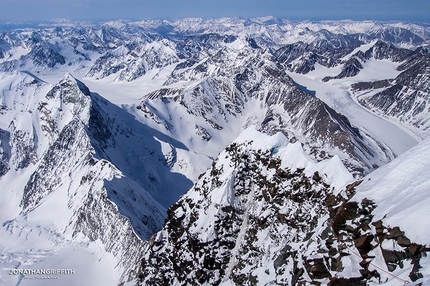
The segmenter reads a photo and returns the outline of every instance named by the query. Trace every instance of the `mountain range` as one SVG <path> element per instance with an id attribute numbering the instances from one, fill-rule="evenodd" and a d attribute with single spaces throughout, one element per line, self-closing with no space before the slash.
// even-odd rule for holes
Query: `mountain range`
<path id="1" fill-rule="evenodd" d="M 122 21 L 95 24 L 79 22 L 46 23 L 38 27 L 0 31 L 0 213 L 1 285 L 45 285 L 53 281 L 9 274 L 11 270 L 54 268 L 74 269 L 76 274 L 57 277 L 62 284 L 75 284 L 85 276 L 86 284 L 125 285 L 362 285 L 415 283 L 423 285 L 430 280 L 428 215 L 430 132 L 429 61 L 430 26 L 422 23 L 359 21 L 301 22 L 266 17 L 251 19 L 240 18 Z"/>

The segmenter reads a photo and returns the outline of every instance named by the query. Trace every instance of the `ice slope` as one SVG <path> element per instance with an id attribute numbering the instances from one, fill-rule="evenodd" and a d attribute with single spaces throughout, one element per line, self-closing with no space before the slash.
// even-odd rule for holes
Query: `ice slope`
<path id="1" fill-rule="evenodd" d="M 361 201 L 365 199 L 371 200 L 377 205 L 372 212 L 373 221 L 381 220 L 386 228 L 398 227 L 411 242 L 420 245 L 428 249 L 430 242 L 429 236 L 430 222 L 430 212 L 428 206 L 430 202 L 429 196 L 430 184 L 430 140 L 426 139 L 386 165 L 381 167 L 365 177 L 360 185 L 356 188 L 356 192 L 350 201 Z M 419 271 L 423 276 L 412 285 L 427 285 L 430 280 L 430 258 L 425 254 L 418 254 L 420 267 L 415 267 L 412 259 L 407 259 L 402 267 L 398 267 L 393 270 L 388 270 L 386 261 L 394 262 L 389 258 L 383 259 L 392 251 L 404 252 L 405 245 L 399 246 L 400 241 L 384 240 L 380 246 L 376 246 L 369 255 L 377 257 L 371 262 L 370 269 L 376 269 L 381 275 L 382 280 L 387 282 L 382 285 L 401 285 L 404 281 L 410 281 L 410 272 Z M 379 285 L 374 282 L 368 285 Z"/>
<path id="2" fill-rule="evenodd" d="M 391 226 L 400 226 L 411 240 L 424 245 L 430 245 L 430 239 L 429 235 L 430 225 L 430 183 L 430 140 L 426 139 L 388 164 L 379 168 L 364 178 L 363 183 L 357 188 L 357 192 L 353 199 L 359 200 L 366 198 L 373 200 L 379 206 L 372 212 L 375 216 L 375 220 L 383 219 L 385 223 Z"/>

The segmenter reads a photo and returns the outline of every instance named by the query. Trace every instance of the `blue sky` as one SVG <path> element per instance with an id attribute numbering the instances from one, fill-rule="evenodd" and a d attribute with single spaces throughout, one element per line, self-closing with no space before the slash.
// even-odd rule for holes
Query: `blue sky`
<path id="1" fill-rule="evenodd" d="M 217 1 L 199 0 L 84 0 L 0 0 L 0 22 L 39 21 L 44 21 L 61 18 L 76 20 L 86 20 L 99 21 L 121 19 L 139 20 L 144 19 L 174 19 L 188 17 L 245 17 L 272 16 L 294 20 L 337 20 L 341 19 L 364 20 L 370 19 L 387 21 L 394 20 L 425 22 L 430 22 L 430 0 L 297 0 L 223 0 Z"/>

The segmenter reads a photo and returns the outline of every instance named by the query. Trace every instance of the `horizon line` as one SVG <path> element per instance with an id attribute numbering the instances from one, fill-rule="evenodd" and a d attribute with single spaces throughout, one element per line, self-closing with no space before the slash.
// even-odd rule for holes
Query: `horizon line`
<path id="1" fill-rule="evenodd" d="M 272 18 L 265 21 L 275 20 L 278 21 L 286 21 L 294 23 L 299 23 L 308 22 L 313 23 L 336 22 L 363 22 L 386 23 L 409 23 L 425 25 L 430 25 L 430 22 L 422 21 L 400 20 L 386 20 L 370 19 L 356 20 L 348 18 L 342 19 L 319 19 L 321 20 L 313 19 L 291 19 L 287 17 L 277 17 L 268 15 L 266 16 L 251 17 L 235 16 L 211 17 L 188 17 L 154 18 L 129 19 L 125 18 L 107 19 L 99 19 L 101 20 L 94 19 L 90 20 L 67 18 L 55 18 L 47 20 L 12 21 L 8 20 L 0 20 L 0 28 L 10 27 L 12 30 L 16 27 L 25 28 L 42 28 L 48 26 L 59 26 L 79 23 L 80 24 L 86 24 L 90 25 L 99 24 L 105 24 L 111 22 L 125 22 L 134 23 L 150 21 L 161 22 L 165 21 L 172 22 L 187 20 L 211 20 L 232 19 L 253 20 L 258 20 L 266 18 Z M 255 24 L 264 24 L 264 20 L 259 23 Z"/>

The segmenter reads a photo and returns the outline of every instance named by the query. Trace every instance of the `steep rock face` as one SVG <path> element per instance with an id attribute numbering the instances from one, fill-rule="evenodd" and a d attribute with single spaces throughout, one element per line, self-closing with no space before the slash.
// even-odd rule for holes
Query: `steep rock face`
<path id="1" fill-rule="evenodd" d="M 23 55 L 19 59 L 15 59 L 10 61 L 2 62 L 0 65 L 0 71 L 11 72 L 18 70 L 30 68 L 31 69 L 35 67 L 42 68 L 47 68 L 52 69 L 59 66 L 66 64 L 66 58 L 53 48 L 49 42 L 43 41 L 39 41 L 35 43 L 31 43 L 24 48 L 31 48 L 28 54 Z"/>
<path id="2" fill-rule="evenodd" d="M 31 177 L 25 188 L 21 204 L 25 212 L 26 211 L 30 211 L 38 206 L 43 198 L 56 190 L 64 178 L 62 178 L 62 174 L 67 172 L 69 167 L 67 162 L 76 155 L 76 150 L 70 148 L 76 144 L 82 144 L 83 148 L 78 151 L 82 152 L 79 157 L 85 156 L 86 150 L 90 149 L 89 142 L 85 142 L 83 139 L 84 134 L 79 130 L 80 124 L 79 120 L 75 119 L 66 126 L 59 135 L 59 137 L 45 154 L 37 170 Z"/>
<path id="3" fill-rule="evenodd" d="M 286 66 L 290 71 L 302 74 L 306 74 L 315 69 L 315 64 L 317 63 L 327 67 L 332 67 L 342 63 L 341 58 L 352 52 L 353 48 L 360 43 L 346 45 L 343 47 L 328 47 L 324 46 L 320 47 L 316 47 L 311 44 L 306 44 L 302 42 L 298 42 L 282 47 L 277 50 L 275 54 L 280 62 L 286 65 Z"/>
<path id="4" fill-rule="evenodd" d="M 377 40 L 369 49 L 363 51 L 359 50 L 346 59 L 344 58 L 361 45 L 366 43 L 366 41 L 358 41 L 354 44 L 349 44 L 344 47 L 315 47 L 314 45 L 301 42 L 296 43 L 285 46 L 277 50 L 275 54 L 280 62 L 286 65 L 289 70 L 296 73 L 306 74 L 314 70 L 316 63 L 328 68 L 340 65 L 342 65 L 342 71 L 336 76 L 328 77 L 324 77 L 322 81 L 327 81 L 331 79 L 339 79 L 347 77 L 352 77 L 358 74 L 363 68 L 363 64 L 370 59 L 381 60 L 387 59 L 394 62 L 402 62 L 406 60 L 410 61 L 414 54 L 417 54 L 417 51 L 397 47 L 390 41 Z"/>
<path id="5" fill-rule="evenodd" d="M 56 225 L 61 233 L 67 234 L 78 240 L 76 236 L 82 234 L 91 241 L 101 241 L 107 252 L 113 253 L 118 259 L 118 263 L 125 269 L 123 280 L 134 269 L 137 262 L 135 253 L 140 251 L 142 246 L 141 238 L 147 237 L 159 228 L 163 215 L 163 210 L 141 187 L 125 178 L 120 180 L 122 175 L 117 168 L 105 160 L 99 160 L 93 157 L 95 151 L 81 121 L 76 118 L 63 128 L 57 140 L 53 143 L 45 154 L 36 170 L 31 176 L 25 187 L 21 205 L 25 216 L 32 217 L 32 211 L 38 208 L 44 209 L 44 203 L 49 202 L 51 196 L 56 196 L 56 204 L 54 210 L 51 206 L 49 211 L 54 212 L 64 220 L 64 224 Z M 138 204 L 132 204 L 133 200 L 139 200 Z M 72 174 L 70 170 L 76 170 Z"/>
<path id="6" fill-rule="evenodd" d="M 33 131 L 28 132 L 20 130 L 15 127 L 14 122 L 11 122 L 10 129 L 13 134 L 13 138 L 11 143 L 13 147 L 13 153 L 14 155 L 11 160 L 12 165 L 14 165 L 16 170 L 23 169 L 36 162 L 37 156 L 36 151 L 37 145 L 36 147 L 37 141 L 37 135 Z"/>
<path id="7" fill-rule="evenodd" d="M 117 48 L 116 50 L 109 52 L 97 59 L 94 64 L 88 72 L 86 76 L 92 78 L 101 79 L 114 74 L 117 81 L 132 81 L 144 75 L 150 70 L 163 67 L 178 62 L 178 58 L 173 43 L 167 40 L 162 40 L 149 43 L 137 43 L 129 44 L 124 47 Z"/>
<path id="8" fill-rule="evenodd" d="M 411 56 L 414 52 L 413 50 L 400 48 L 396 47 L 391 41 L 386 42 L 381 40 L 378 40 L 373 47 L 365 52 L 366 57 L 372 57 L 376 59 L 376 60 L 389 59 L 394 62 L 401 62 Z"/>
<path id="9" fill-rule="evenodd" d="M 69 75 L 48 92 L 45 97 L 46 102 L 39 104 L 39 110 L 43 125 L 41 129 L 48 136 L 47 148 L 39 162 L 34 162 L 37 167 L 25 189 L 22 205 L 26 211 L 30 211 L 38 206 L 41 200 L 65 184 L 64 180 L 68 180 L 70 184 L 74 184 L 78 181 L 103 181 L 103 177 L 95 176 L 93 170 L 84 175 L 80 174 L 80 170 L 84 171 L 101 160 L 111 167 L 109 181 L 118 176 L 123 177 L 126 184 L 119 187 L 128 194 L 120 194 L 113 184 L 109 189 L 109 196 L 115 200 L 122 198 L 126 202 L 118 201 L 120 211 L 134 213 L 132 201 L 140 201 L 144 205 L 135 204 L 138 212 L 143 212 L 136 217 L 130 216 L 129 218 L 136 221 L 136 232 L 143 237 L 147 237 L 159 227 L 162 221 L 163 210 L 141 186 L 147 186 L 150 191 L 162 198 L 167 195 L 161 185 L 174 181 L 180 193 L 191 184 L 187 180 L 171 174 L 171 178 L 165 178 L 169 172 L 169 167 L 163 163 L 165 159 L 160 149 L 160 143 L 149 136 L 153 135 L 179 148 L 183 148 L 180 144 L 143 126 L 132 118 L 129 114 L 95 94 L 91 94 L 87 87 Z M 155 162 L 151 168 L 139 167 L 143 159 Z M 57 101 L 53 110 L 49 110 L 52 101 Z M 83 178 L 73 178 L 74 173 L 79 173 Z M 51 116 L 54 110 L 57 112 L 57 117 Z M 117 185 L 122 180 L 116 179 Z M 146 205 L 149 212 L 144 211 Z M 150 219 L 154 210 L 154 218 Z M 33 145 L 35 140 L 29 140 Z M 72 174 L 69 170 L 76 170 Z M 127 211 L 126 206 L 132 208 Z M 57 106 L 63 106 L 61 110 Z M 63 121 L 57 119 L 62 117 Z M 130 148 L 134 145 L 135 149 Z M 21 142 L 25 141 L 16 139 Z"/>
<path id="10" fill-rule="evenodd" d="M 30 52 L 27 56 L 30 60 L 31 59 L 36 66 L 45 66 L 49 68 L 53 68 L 57 64 L 61 65 L 65 65 L 65 60 L 64 56 L 63 56 L 52 48 L 49 44 L 45 42 L 42 42 L 34 46 Z"/>
<path id="11" fill-rule="evenodd" d="M 1 137 L 2 154 L 3 164 L 6 165 L 8 170 L 21 170 L 36 163 L 41 153 L 38 149 L 38 145 L 43 143 L 43 139 L 39 135 L 40 130 L 38 126 L 32 122 L 34 119 L 39 120 L 37 107 L 41 107 L 38 104 L 38 94 L 46 89 L 46 85 L 25 73 L 17 72 L 12 78 L 9 83 L 9 89 L 3 89 L 1 95 L 2 104 L 0 114 L 3 119 Z M 45 121 L 41 117 L 41 122 Z"/>
<path id="12" fill-rule="evenodd" d="M 10 144 L 9 142 L 10 138 L 10 134 L 8 131 L 0 129 L 0 157 L 1 155 L 0 162 L 0 177 L 2 176 L 9 171 L 9 160 L 11 155 Z"/>
<path id="13" fill-rule="evenodd" d="M 247 19 L 205 19 L 197 18 L 174 21 L 156 21 L 152 20 L 136 22 L 124 21 L 117 21 L 99 24 L 77 23 L 46 25 L 42 28 L 5 31 L 1 33 L 0 70 L 9 72 L 25 67 L 33 72 L 44 67 L 57 69 L 64 68 L 66 63 L 70 68 L 69 72 L 82 69 L 91 78 L 104 78 L 113 74 L 118 81 L 130 81 L 140 77 L 153 67 L 175 62 L 187 55 L 190 50 L 180 48 L 192 48 L 183 41 L 190 43 L 195 40 L 204 45 L 194 44 L 195 49 L 207 49 L 207 44 L 213 45 L 213 39 L 218 37 L 227 43 L 239 35 L 246 35 L 253 47 L 267 48 L 273 50 L 292 71 L 305 73 L 314 69 L 315 62 L 327 67 L 339 64 L 339 60 L 352 49 L 375 40 L 382 40 L 400 46 L 414 47 L 425 45 L 429 38 L 429 28 L 425 25 L 401 23 L 381 23 L 369 21 L 359 22 L 354 21 L 328 22 L 293 22 L 283 19 L 274 19 L 268 20 L 263 18 Z M 170 48 L 178 46 L 178 53 L 171 53 Z M 165 49 L 160 53 L 159 45 Z M 17 51 L 20 56 L 16 56 Z M 296 53 L 302 51 L 306 53 Z"/>
<path id="14" fill-rule="evenodd" d="M 118 168 L 124 176 L 129 178 L 141 186 L 156 200 L 166 208 L 172 204 L 188 189 L 192 186 L 192 182 L 182 174 L 174 172 L 172 168 L 178 160 L 177 152 L 188 152 L 187 147 L 182 143 L 139 122 L 125 110 L 114 105 L 96 94 L 92 94 L 92 104 L 89 112 L 88 129 L 89 136 L 94 143 L 95 154 L 96 158 L 102 158 L 110 162 Z"/>

